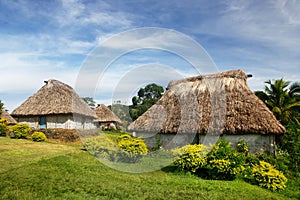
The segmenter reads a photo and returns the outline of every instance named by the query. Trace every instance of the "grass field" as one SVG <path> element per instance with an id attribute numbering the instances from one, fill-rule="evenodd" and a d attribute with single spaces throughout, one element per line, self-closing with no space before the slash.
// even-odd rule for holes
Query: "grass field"
<path id="1" fill-rule="evenodd" d="M 16 140 L 0 137 L 0 199 L 298 199 L 299 195 L 299 184 L 294 181 L 288 182 L 288 187 L 285 191 L 277 192 L 272 192 L 246 183 L 241 180 L 229 181 L 218 181 L 204 180 L 191 175 L 179 173 L 168 172 L 165 170 L 159 170 L 151 173 L 133 174 L 117 171 L 102 164 L 87 152 L 82 150 L 80 144 L 67 145 L 55 143 L 36 143 L 26 140 Z"/>

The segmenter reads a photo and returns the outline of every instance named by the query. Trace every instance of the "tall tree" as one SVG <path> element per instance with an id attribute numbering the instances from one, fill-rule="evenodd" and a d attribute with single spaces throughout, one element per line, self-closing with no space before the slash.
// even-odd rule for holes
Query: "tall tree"
<path id="1" fill-rule="evenodd" d="M 82 97 L 82 98 L 93 110 L 95 107 L 96 103 L 92 97 Z"/>
<path id="2" fill-rule="evenodd" d="M 154 104 L 160 99 L 164 92 L 164 88 L 154 83 L 146 85 L 144 88 L 140 88 L 140 89 L 137 94 L 139 95 L 133 97 L 132 100 L 132 104 L 130 107 L 130 115 L 132 119 L 133 120 L 137 119 L 140 116 L 145 112 Z"/>
<path id="3" fill-rule="evenodd" d="M 0 118 L 1 118 L 3 106 L 4 105 L 0 99 Z"/>
<path id="4" fill-rule="evenodd" d="M 256 91 L 255 93 L 261 100 L 265 102 L 265 103 L 274 114 L 279 121 L 284 125 L 286 125 L 290 123 L 294 123 L 299 125 L 300 117 L 299 113 L 300 109 L 300 83 L 293 83 L 291 86 L 290 83 L 291 82 L 280 79 L 273 82 L 270 80 L 265 82 L 266 84 L 264 91 Z"/>

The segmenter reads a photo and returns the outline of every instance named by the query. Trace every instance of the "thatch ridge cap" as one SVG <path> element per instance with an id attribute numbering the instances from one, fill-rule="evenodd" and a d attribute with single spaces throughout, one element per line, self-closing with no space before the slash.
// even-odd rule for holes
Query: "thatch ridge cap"
<path id="1" fill-rule="evenodd" d="M 168 89 L 178 84 L 188 82 L 192 82 L 205 79 L 227 78 L 242 79 L 246 80 L 248 76 L 247 75 L 243 70 L 237 69 L 239 70 L 231 70 L 223 72 L 210 74 L 200 75 L 190 77 L 178 80 L 171 80 L 168 85 L 167 87 Z"/>

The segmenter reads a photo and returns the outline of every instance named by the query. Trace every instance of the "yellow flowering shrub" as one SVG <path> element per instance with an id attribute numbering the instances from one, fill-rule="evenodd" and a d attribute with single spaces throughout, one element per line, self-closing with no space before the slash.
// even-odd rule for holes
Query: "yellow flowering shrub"
<path id="1" fill-rule="evenodd" d="M 274 191 L 284 189 L 286 186 L 287 179 L 282 172 L 278 171 L 274 166 L 269 163 L 262 161 L 260 161 L 259 165 L 255 165 L 253 168 L 252 173 L 252 175 L 254 179 L 256 184 L 263 188 L 265 188 Z"/>
<path id="2" fill-rule="evenodd" d="M 148 152 L 147 146 L 146 145 L 144 141 L 140 138 L 134 138 L 127 134 L 123 134 L 118 137 L 118 139 L 117 146 L 120 148 L 121 152 L 119 153 L 119 157 L 120 161 L 125 162 L 135 162 L 139 161 L 142 157 L 142 155 L 146 155 Z"/>
<path id="3" fill-rule="evenodd" d="M 43 132 L 34 132 L 31 136 L 32 141 L 39 142 L 45 141 L 47 137 L 46 136 Z"/>
<path id="4" fill-rule="evenodd" d="M 21 138 L 26 139 L 28 135 L 31 131 L 31 127 L 30 129 L 29 125 L 25 124 L 18 124 L 13 126 L 12 127 L 12 131 L 11 136 L 12 138 L 23 139 Z"/>
<path id="5" fill-rule="evenodd" d="M 0 136 L 6 136 L 9 130 L 8 128 L 8 124 L 6 119 L 1 119 L 0 117 Z"/>
<path id="6" fill-rule="evenodd" d="M 111 161 L 124 162 L 132 163 L 137 162 L 142 158 L 142 156 L 147 154 L 148 150 L 146 145 L 144 141 L 140 138 L 134 138 L 127 134 L 121 134 L 117 139 L 113 138 L 109 138 L 108 136 L 100 136 L 92 138 L 85 139 L 84 144 L 85 148 L 89 151 L 95 156 L 99 158 L 108 159 Z"/>
<path id="7" fill-rule="evenodd" d="M 196 172 L 196 170 L 206 165 L 207 162 L 205 157 L 208 151 L 207 147 L 201 144 L 197 144 L 193 145 L 187 145 L 183 147 L 179 148 L 173 150 L 173 154 L 177 156 L 177 158 L 174 163 L 181 171 L 188 171 L 194 173 Z"/>

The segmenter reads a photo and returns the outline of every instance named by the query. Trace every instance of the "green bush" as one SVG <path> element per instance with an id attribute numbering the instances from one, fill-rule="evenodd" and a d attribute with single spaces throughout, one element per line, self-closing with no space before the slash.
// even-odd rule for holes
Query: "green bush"
<path id="1" fill-rule="evenodd" d="M 147 146 L 146 145 L 144 141 L 140 138 L 134 138 L 127 134 L 123 134 L 119 136 L 118 137 L 117 141 L 117 145 L 120 149 L 119 156 L 120 161 L 132 163 L 132 162 L 136 162 L 140 160 L 142 157 L 142 156 L 147 154 L 148 152 Z"/>
<path id="2" fill-rule="evenodd" d="M 189 172 L 196 173 L 196 171 L 200 168 L 204 167 L 206 164 L 206 157 L 205 157 L 208 152 L 208 148 L 205 146 L 201 144 L 196 144 L 194 145 L 187 145 L 183 147 L 173 150 L 173 154 L 178 157 L 177 158 L 174 163 L 178 168 L 179 170 Z"/>
<path id="3" fill-rule="evenodd" d="M 226 140 L 221 140 L 215 145 L 208 154 L 208 148 L 202 144 L 188 145 L 178 149 L 173 150 L 174 154 L 179 156 L 174 162 L 175 165 L 179 170 L 194 173 L 204 178 L 212 179 L 227 180 L 231 180 L 235 179 L 238 174 L 242 172 L 245 168 L 244 166 L 246 158 L 244 154 L 238 152 L 234 149 L 230 147 L 230 143 L 225 141 Z"/>
<path id="4" fill-rule="evenodd" d="M 253 167 L 252 173 L 252 177 L 253 177 L 255 182 L 253 182 L 261 187 L 274 191 L 284 189 L 286 186 L 287 179 L 282 172 L 278 171 L 274 166 L 269 163 L 262 161 L 260 161 L 260 164 Z"/>
<path id="5" fill-rule="evenodd" d="M 117 161 L 118 148 L 115 142 L 112 141 L 109 137 L 105 136 L 99 136 L 92 138 L 88 138 L 84 140 L 84 147 L 89 151 L 95 156 L 99 158 L 107 159 L 111 161 Z"/>
<path id="6" fill-rule="evenodd" d="M 31 136 L 32 141 L 39 142 L 45 141 L 47 137 L 46 136 L 43 132 L 34 132 Z"/>
<path id="7" fill-rule="evenodd" d="M 31 131 L 31 128 L 26 124 L 17 124 L 12 127 L 12 131 L 11 136 L 13 138 L 22 139 L 22 138 L 26 139 L 28 135 Z"/>
<path id="8" fill-rule="evenodd" d="M 7 120 L 3 119 L 0 119 L 0 136 L 6 136 L 9 130 Z"/>
<path id="9" fill-rule="evenodd" d="M 246 155 L 249 151 L 248 143 L 247 142 L 243 140 L 239 140 L 239 142 L 238 142 L 236 147 L 238 152 L 245 153 Z"/>
<path id="10" fill-rule="evenodd" d="M 88 150 L 94 155 L 99 158 L 107 159 L 111 161 L 126 162 L 131 163 L 138 162 L 142 157 L 144 155 L 148 153 L 147 147 L 145 143 L 142 139 L 138 138 L 134 138 L 127 134 L 124 134 L 117 137 L 119 138 L 115 139 L 108 136 L 100 136 L 92 138 L 89 138 L 84 141 L 84 147 Z"/>
<path id="11" fill-rule="evenodd" d="M 235 179 L 238 174 L 242 172 L 245 168 L 244 166 L 246 162 L 246 156 L 242 153 L 237 152 L 236 150 L 230 147 L 231 145 L 230 143 L 222 139 L 215 145 L 211 151 L 207 156 L 207 164 L 205 167 L 205 178 L 215 179 L 222 180 L 231 180 Z M 204 176 L 203 175 L 203 170 L 202 170 L 200 175 Z"/>
<path id="12" fill-rule="evenodd" d="M 282 149 L 287 151 L 288 155 L 289 162 L 288 166 L 289 170 L 296 174 L 298 174 L 300 171 L 300 155 L 299 151 L 300 147 L 300 126 L 295 124 L 291 124 L 286 127 L 287 128 L 287 132 L 283 135 L 283 144 L 281 148 Z"/>

